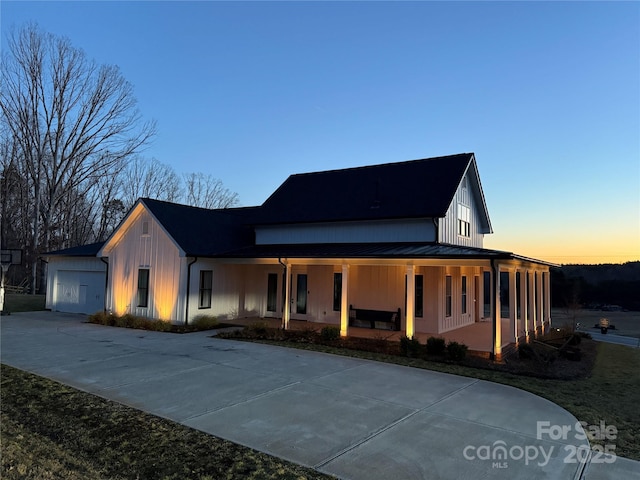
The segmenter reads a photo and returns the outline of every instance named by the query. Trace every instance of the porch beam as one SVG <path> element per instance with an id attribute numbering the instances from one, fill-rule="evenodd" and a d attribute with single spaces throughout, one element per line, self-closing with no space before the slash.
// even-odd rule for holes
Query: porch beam
<path id="1" fill-rule="evenodd" d="M 340 337 L 347 337 L 349 329 L 349 303 L 348 299 L 349 277 L 349 264 L 343 264 L 342 267 L 341 296 L 340 325 Z"/>
<path id="2" fill-rule="evenodd" d="M 416 269 L 415 265 L 408 265 L 406 273 L 407 277 L 407 290 L 406 313 L 406 337 L 413 339 L 415 332 L 415 273 Z"/>

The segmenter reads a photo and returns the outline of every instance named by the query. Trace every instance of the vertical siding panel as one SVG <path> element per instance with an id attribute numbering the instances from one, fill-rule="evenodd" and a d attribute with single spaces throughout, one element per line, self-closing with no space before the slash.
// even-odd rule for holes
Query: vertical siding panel
<path id="1" fill-rule="evenodd" d="M 481 222 L 480 221 L 480 213 L 477 205 L 471 192 L 471 185 L 464 189 L 461 184 L 458 188 L 444 219 L 441 219 L 441 227 L 439 235 L 441 242 L 457 245 L 482 248 L 484 236 L 480 231 Z M 471 228 L 470 237 L 466 238 L 458 235 L 457 230 L 457 211 L 459 202 L 471 209 Z"/>

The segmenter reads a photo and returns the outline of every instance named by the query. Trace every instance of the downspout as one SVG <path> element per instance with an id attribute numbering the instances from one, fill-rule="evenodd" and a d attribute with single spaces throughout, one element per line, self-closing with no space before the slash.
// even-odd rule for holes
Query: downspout
<path id="1" fill-rule="evenodd" d="M 109 262 L 104 258 L 106 257 L 100 257 L 100 259 L 106 266 L 105 283 L 105 287 L 103 303 L 103 311 L 107 312 L 106 311 L 106 305 L 108 289 L 109 277 Z"/>
<path id="2" fill-rule="evenodd" d="M 185 320 L 185 325 L 189 324 L 188 323 L 189 305 L 190 289 L 191 267 L 193 264 L 197 262 L 198 258 L 199 257 L 194 257 L 193 261 L 191 261 L 188 265 L 187 278 L 186 293 Z"/>

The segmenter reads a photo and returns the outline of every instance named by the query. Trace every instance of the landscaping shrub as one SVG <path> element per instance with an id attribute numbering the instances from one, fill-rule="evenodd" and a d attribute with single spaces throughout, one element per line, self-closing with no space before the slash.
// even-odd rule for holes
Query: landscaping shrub
<path id="1" fill-rule="evenodd" d="M 523 343 L 525 342 L 519 344 L 518 351 L 519 358 L 525 360 L 530 360 L 543 367 L 546 367 L 555 361 L 558 356 L 558 352 L 553 348 L 545 345 L 539 342 L 537 343 Z"/>
<path id="2" fill-rule="evenodd" d="M 198 315 L 194 318 L 192 322 L 192 326 L 199 330 L 206 330 L 211 329 L 218 326 L 219 322 L 216 317 L 211 315 L 207 315 L 201 314 L 203 315 Z"/>
<path id="3" fill-rule="evenodd" d="M 320 336 L 322 340 L 327 341 L 334 341 L 338 339 L 340 335 L 340 331 L 339 328 L 331 326 L 326 326 L 321 329 Z"/>
<path id="4" fill-rule="evenodd" d="M 447 351 L 449 358 L 455 361 L 460 361 L 465 359 L 468 348 L 465 344 L 463 344 L 453 341 L 452 341 L 447 344 Z"/>
<path id="5" fill-rule="evenodd" d="M 245 329 L 248 333 L 256 338 L 266 338 L 269 327 L 266 322 L 257 321 L 252 323 L 248 325 Z"/>
<path id="6" fill-rule="evenodd" d="M 518 355 L 520 359 L 527 360 L 535 358 L 535 353 L 530 343 L 528 343 L 523 342 L 518 345 Z"/>
<path id="7" fill-rule="evenodd" d="M 408 337 L 404 336 L 400 340 L 400 348 L 401 354 L 411 358 L 415 358 L 420 355 L 421 345 L 418 339 L 414 338 L 409 339 Z"/>
<path id="8" fill-rule="evenodd" d="M 444 355 L 446 348 L 446 343 L 444 338 L 438 337 L 428 337 L 426 344 L 427 353 L 433 355 Z"/>

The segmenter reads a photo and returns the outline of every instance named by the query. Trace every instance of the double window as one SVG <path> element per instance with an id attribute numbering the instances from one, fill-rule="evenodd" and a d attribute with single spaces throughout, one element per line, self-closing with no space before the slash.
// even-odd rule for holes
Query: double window
<path id="1" fill-rule="evenodd" d="M 199 308 L 210 308 L 212 301 L 212 270 L 201 270 L 200 273 L 199 300 Z"/>
<path id="2" fill-rule="evenodd" d="M 458 204 L 457 228 L 459 236 L 470 237 L 471 230 L 470 226 L 471 216 L 470 208 L 461 204 Z"/>

